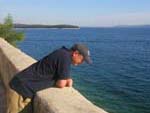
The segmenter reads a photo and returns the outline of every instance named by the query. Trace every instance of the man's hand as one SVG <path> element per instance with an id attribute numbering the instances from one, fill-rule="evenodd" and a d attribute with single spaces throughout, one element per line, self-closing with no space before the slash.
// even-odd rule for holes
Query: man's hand
<path id="1" fill-rule="evenodd" d="M 70 87 L 72 87 L 73 84 L 73 80 L 71 79 L 67 79 L 67 85 L 65 86 Z"/>
<path id="2" fill-rule="evenodd" d="M 56 82 L 56 86 L 59 88 L 70 87 L 72 87 L 73 83 L 73 80 L 71 79 L 67 79 L 63 80 L 59 80 Z"/>

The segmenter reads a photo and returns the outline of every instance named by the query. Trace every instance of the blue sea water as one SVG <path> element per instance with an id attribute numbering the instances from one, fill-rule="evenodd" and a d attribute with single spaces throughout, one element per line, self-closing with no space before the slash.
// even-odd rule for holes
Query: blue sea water
<path id="1" fill-rule="evenodd" d="M 93 102 L 93 103 L 111 113 L 150 113 L 150 28 L 92 28 L 70 29 L 49 29 L 45 28 L 41 29 L 40 28 L 36 29 L 26 28 L 28 29 L 17 29 L 17 31 L 21 31 L 25 32 L 25 38 L 23 42 L 18 43 L 18 47 L 23 51 L 34 58 L 38 60 L 45 56 L 54 50 L 64 45 L 67 47 L 71 47 L 75 43 L 80 42 L 84 43 L 88 45 L 91 51 L 91 55 L 93 62 L 92 66 L 85 63 L 78 67 L 72 67 L 72 76 L 74 80 L 74 87 L 80 91 L 84 96 Z"/>

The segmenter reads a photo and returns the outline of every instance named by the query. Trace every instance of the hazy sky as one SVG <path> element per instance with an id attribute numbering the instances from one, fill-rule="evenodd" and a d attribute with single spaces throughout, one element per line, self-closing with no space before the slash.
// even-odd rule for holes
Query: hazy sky
<path id="1" fill-rule="evenodd" d="M 52 25 L 57 24 L 70 24 L 82 26 L 104 26 L 125 25 L 133 25 L 150 24 L 150 0 L 0 0 L 0 22 L 3 22 L 5 16 L 6 17 L 9 12 L 12 16 L 15 23 L 36 24 L 48 24 Z"/>

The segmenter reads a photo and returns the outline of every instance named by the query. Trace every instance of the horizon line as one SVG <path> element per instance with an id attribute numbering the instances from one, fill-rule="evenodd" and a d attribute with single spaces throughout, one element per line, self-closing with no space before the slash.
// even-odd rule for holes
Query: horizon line
<path id="1" fill-rule="evenodd" d="M 58 25 L 71 25 L 81 27 L 125 27 L 136 26 L 134 27 L 139 26 L 150 26 L 150 22 L 149 24 L 122 24 L 118 25 L 120 24 L 116 25 L 109 25 L 95 26 L 81 25 L 67 24 L 40 24 L 38 23 L 34 24 L 36 23 L 32 24 L 18 23 L 12 23 L 14 24 L 18 24 L 31 25 L 51 25 L 49 26 Z"/>

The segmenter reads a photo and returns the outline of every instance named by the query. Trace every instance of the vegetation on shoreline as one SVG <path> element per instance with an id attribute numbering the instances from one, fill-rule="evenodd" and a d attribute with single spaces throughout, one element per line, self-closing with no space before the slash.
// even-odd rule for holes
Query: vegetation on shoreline
<path id="1" fill-rule="evenodd" d="M 14 24 L 14 27 L 17 28 L 79 28 L 79 26 L 71 25 L 64 25 L 66 24 L 62 25 L 47 25 L 33 24 L 29 25 L 31 24 Z"/>
<path id="2" fill-rule="evenodd" d="M 7 41 L 14 46 L 16 46 L 16 44 L 18 41 L 22 41 L 24 38 L 24 33 L 22 32 L 16 32 L 14 28 L 13 21 L 13 20 L 10 14 L 8 14 L 8 16 L 4 19 L 4 23 L 0 23 L 0 37 L 5 39 Z"/>

